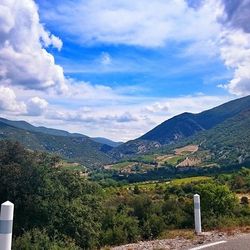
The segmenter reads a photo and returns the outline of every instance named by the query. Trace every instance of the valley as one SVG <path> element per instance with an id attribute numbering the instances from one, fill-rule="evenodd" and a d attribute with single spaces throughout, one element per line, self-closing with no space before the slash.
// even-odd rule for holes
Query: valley
<path id="1" fill-rule="evenodd" d="M 37 240 L 32 246 L 52 245 L 69 250 L 108 248 L 129 243 L 159 239 L 169 242 L 166 238 L 175 238 L 181 236 L 195 238 L 192 230 L 194 226 L 193 215 L 193 194 L 201 194 L 202 224 L 205 231 L 217 230 L 221 231 L 232 230 L 242 230 L 250 226 L 250 209 L 249 204 L 250 186 L 250 95 L 198 114 L 185 113 L 166 121 L 140 138 L 120 144 L 103 138 L 92 138 L 85 135 L 43 127 L 37 127 L 23 121 L 12 121 L 0 118 L 0 173 L 0 195 L 2 200 L 14 200 L 16 212 L 14 248 L 18 250 L 32 237 Z M 30 215 L 35 215 L 35 221 Z M 61 242 L 58 238 L 65 239 Z"/>

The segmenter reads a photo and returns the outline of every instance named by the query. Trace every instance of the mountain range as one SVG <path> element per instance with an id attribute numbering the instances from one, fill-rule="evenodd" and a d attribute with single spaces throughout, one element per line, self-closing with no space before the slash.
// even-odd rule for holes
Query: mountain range
<path id="1" fill-rule="evenodd" d="M 30 149 L 35 150 L 47 151 L 58 154 L 64 158 L 73 161 L 78 161 L 87 166 L 98 166 L 142 154 L 147 154 L 151 152 L 158 152 L 170 148 L 175 148 L 181 145 L 194 144 L 198 144 L 202 150 L 209 150 L 211 156 L 222 162 L 232 158 L 234 162 L 241 162 L 249 158 L 250 152 L 250 95 L 242 98 L 231 101 L 206 111 L 197 114 L 189 113 L 183 113 L 165 121 L 139 138 L 124 143 L 116 142 L 100 137 L 93 138 L 77 133 L 71 133 L 61 130 L 43 127 L 36 127 L 24 121 L 11 121 L 0 117 L 0 139 L 6 139 L 18 141 Z"/>
<path id="2" fill-rule="evenodd" d="M 146 154 L 155 150 L 156 151 L 165 147 L 177 147 L 178 145 L 182 145 L 199 141 L 200 144 L 203 140 L 204 145 L 210 145 L 210 146 L 221 138 L 220 145 L 228 144 L 229 141 L 239 144 L 244 140 L 250 142 L 249 134 L 250 132 L 249 118 L 248 117 L 250 109 L 250 95 L 242 98 L 231 101 L 206 111 L 197 114 L 189 113 L 183 113 L 165 121 L 139 138 L 127 142 L 112 150 L 111 152 L 115 158 L 122 158 L 142 154 Z"/>
<path id="3" fill-rule="evenodd" d="M 66 131 L 62 130 L 55 129 L 43 127 L 37 127 L 30 124 L 25 121 L 13 121 L 2 118 L 0 118 L 0 139 L 6 139 L 19 142 L 29 149 L 42 151 L 46 151 L 57 154 L 68 160 L 73 161 L 78 161 L 82 163 L 87 166 L 99 165 L 103 163 L 108 163 L 112 161 L 112 157 L 108 153 L 115 146 L 120 144 L 104 138 L 91 138 L 85 135 L 80 134 L 76 133 L 70 133 Z"/>

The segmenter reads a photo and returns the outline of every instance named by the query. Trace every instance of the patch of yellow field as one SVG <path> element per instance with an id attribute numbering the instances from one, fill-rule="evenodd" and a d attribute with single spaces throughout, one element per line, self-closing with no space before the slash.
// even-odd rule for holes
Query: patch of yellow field
<path id="1" fill-rule="evenodd" d="M 164 155 L 158 156 L 156 157 L 156 161 L 160 163 L 163 163 L 168 160 L 174 157 L 175 157 L 175 155 L 171 155 L 167 154 L 169 155 Z"/>
<path id="2" fill-rule="evenodd" d="M 187 146 L 180 148 L 178 148 L 174 150 L 176 155 L 182 155 L 188 152 L 189 153 L 193 153 L 197 151 L 198 151 L 199 148 L 198 145 L 187 145 Z"/>

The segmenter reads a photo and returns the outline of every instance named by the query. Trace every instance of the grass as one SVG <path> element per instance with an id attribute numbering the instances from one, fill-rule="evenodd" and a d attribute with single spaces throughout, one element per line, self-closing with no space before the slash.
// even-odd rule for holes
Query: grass
<path id="1" fill-rule="evenodd" d="M 194 182 L 206 181 L 207 179 L 207 181 L 212 179 L 212 177 L 204 176 L 198 176 L 194 177 L 190 177 L 178 179 L 175 179 L 171 181 L 171 184 L 175 185 L 179 185 L 186 184 Z"/>
<path id="2" fill-rule="evenodd" d="M 195 237 L 196 236 L 194 230 L 190 229 L 176 229 L 172 230 L 167 230 L 162 233 L 161 234 L 159 238 L 160 239 L 173 239 L 179 237 L 189 240 L 193 240 Z"/>
<path id="3" fill-rule="evenodd" d="M 145 162 L 154 162 L 156 158 L 156 156 L 154 155 L 145 155 L 138 157 L 138 160 Z"/>
<path id="4" fill-rule="evenodd" d="M 184 158 L 185 157 L 181 156 L 177 155 L 179 156 L 174 156 L 170 158 L 165 161 L 166 162 L 169 164 L 173 165 L 173 166 L 177 165 L 180 161 L 184 160 Z"/>
<path id="5" fill-rule="evenodd" d="M 124 162 L 120 162 L 112 165 L 111 168 L 111 169 L 118 170 L 122 170 L 122 169 L 132 165 L 137 164 L 134 162 L 130 162 L 126 161 Z"/>
<path id="6" fill-rule="evenodd" d="M 165 188 L 169 185 L 171 184 L 174 185 L 179 185 L 186 184 L 194 182 L 204 181 L 208 180 L 207 181 L 212 179 L 212 177 L 204 176 L 199 176 L 195 177 L 191 177 L 179 179 L 173 179 L 175 180 L 161 182 L 157 181 L 152 181 L 129 184 L 126 184 L 121 187 L 111 188 L 106 188 L 106 191 L 110 194 L 114 193 L 115 192 L 128 192 L 134 189 L 135 186 L 137 185 L 142 192 L 147 192 L 151 193 L 152 192 L 154 193 L 156 189 L 156 187 L 159 188 Z"/>
<path id="7" fill-rule="evenodd" d="M 86 167 L 85 166 L 78 163 L 72 163 L 64 161 L 63 160 L 60 164 L 60 168 L 65 170 L 74 171 L 81 171 L 85 172 L 86 171 Z"/>

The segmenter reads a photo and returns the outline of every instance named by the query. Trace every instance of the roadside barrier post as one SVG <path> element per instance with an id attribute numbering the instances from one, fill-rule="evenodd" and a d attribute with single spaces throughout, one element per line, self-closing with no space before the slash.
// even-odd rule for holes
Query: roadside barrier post
<path id="1" fill-rule="evenodd" d="M 13 220 L 14 208 L 14 204 L 8 201 L 5 202 L 1 204 L 0 224 L 0 250 L 11 250 L 12 240 L 12 234 Z"/>
<path id="2" fill-rule="evenodd" d="M 201 234 L 202 231 L 201 226 L 201 219 L 200 202 L 200 195 L 196 194 L 194 196 L 194 214 L 195 226 L 195 230 L 196 234 Z"/>

